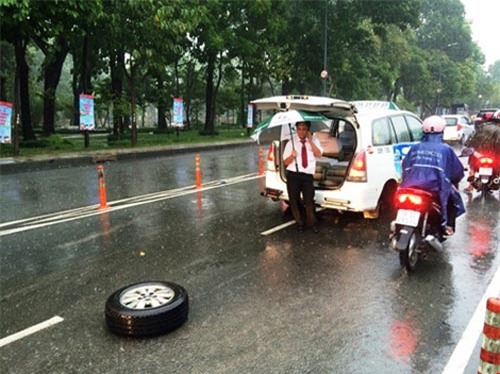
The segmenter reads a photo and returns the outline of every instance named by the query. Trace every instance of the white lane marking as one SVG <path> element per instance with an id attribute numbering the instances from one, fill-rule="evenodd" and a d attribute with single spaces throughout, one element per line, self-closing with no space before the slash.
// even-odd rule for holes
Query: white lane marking
<path id="1" fill-rule="evenodd" d="M 474 313 L 449 360 L 442 374 L 452 374 L 463 373 L 468 364 L 475 347 L 478 339 L 483 329 L 486 310 L 487 299 L 490 297 L 500 297 L 500 266 L 496 272 Z"/>
<path id="2" fill-rule="evenodd" d="M 74 214 L 78 214 L 84 211 L 92 210 L 96 209 L 99 205 L 97 204 L 91 206 L 81 207 L 73 209 L 67 210 L 63 212 L 50 213 L 34 217 L 12 221 L 8 222 L 0 223 L 0 228 L 2 227 L 11 226 L 17 224 L 25 223 L 33 221 L 38 221 L 51 218 L 56 217 L 62 214 L 69 215 Z"/>
<path id="3" fill-rule="evenodd" d="M 20 223 L 24 223 L 27 225 L 8 229 L 0 230 L 0 237 L 33 229 L 44 227 L 88 217 L 98 215 L 158 201 L 174 198 L 212 189 L 223 187 L 263 177 L 262 175 L 248 174 L 231 178 L 224 180 L 215 181 L 206 183 L 201 189 L 196 189 L 194 185 L 187 187 L 134 197 L 127 199 L 119 200 L 119 202 L 131 201 L 127 204 L 114 206 L 118 202 L 111 202 L 107 204 L 111 207 L 102 210 L 98 209 L 98 205 L 69 210 L 64 212 L 55 213 L 37 217 L 37 219 L 31 218 L 2 224 L 5 226 Z"/>
<path id="4" fill-rule="evenodd" d="M 0 340 L 0 347 L 2 347 L 27 336 L 35 333 L 56 324 L 61 322 L 65 319 L 59 316 L 55 316 L 50 319 L 16 333 L 1 339 Z"/>
<path id="5" fill-rule="evenodd" d="M 287 222 L 272 228 L 267 230 L 263 232 L 261 232 L 261 235 L 266 236 L 278 231 L 279 231 L 296 223 L 295 219 Z M 325 208 L 320 208 L 316 209 L 316 212 L 319 212 L 325 210 Z"/>
<path id="6" fill-rule="evenodd" d="M 283 229 L 296 223 L 296 222 L 297 221 L 293 220 L 272 228 L 261 233 L 261 235 L 266 236 Z"/>

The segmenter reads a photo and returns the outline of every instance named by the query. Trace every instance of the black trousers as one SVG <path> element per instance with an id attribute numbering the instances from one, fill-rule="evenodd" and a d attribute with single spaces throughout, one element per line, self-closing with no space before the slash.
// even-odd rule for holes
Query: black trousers
<path id="1" fill-rule="evenodd" d="M 312 227 L 316 225 L 316 221 L 314 201 L 314 194 L 315 194 L 313 182 L 313 175 L 297 172 L 287 171 L 287 188 L 290 206 L 293 216 L 298 225 L 302 225 L 306 224 L 308 227 Z M 303 198 L 305 209 L 306 218 L 302 217 L 301 208 L 301 193 Z"/>

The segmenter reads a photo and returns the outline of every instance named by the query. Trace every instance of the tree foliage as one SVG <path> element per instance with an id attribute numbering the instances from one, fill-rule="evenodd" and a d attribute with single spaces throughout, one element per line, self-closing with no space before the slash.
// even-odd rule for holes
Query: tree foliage
<path id="1" fill-rule="evenodd" d="M 239 125 L 245 125 L 247 104 L 250 100 L 267 95 L 297 93 L 321 95 L 326 84 L 326 94 L 348 100 L 374 99 L 395 101 L 412 110 L 421 109 L 423 114 L 432 113 L 455 102 L 468 102 L 473 106 L 499 105 L 500 65 L 498 60 L 486 73 L 481 67 L 485 58 L 472 40 L 470 26 L 464 18 L 464 8 L 460 0 L 411 0 L 389 1 L 341 0 L 245 0 L 237 1 L 215 0 L 112 0 L 66 1 L 4 0 L 1 5 L 2 29 L 1 98 L 13 100 L 15 68 L 19 71 L 21 113 L 23 118 L 23 137 L 33 137 L 29 95 L 35 78 L 34 67 L 26 54 L 27 47 L 36 48 L 44 57 L 42 68 L 44 111 L 43 130 L 46 135 L 54 132 L 54 112 L 58 111 L 57 88 L 66 56 L 71 53 L 71 83 L 74 107 L 74 124 L 78 119 L 78 93 L 94 92 L 101 113 L 106 113 L 112 119 L 115 136 L 123 137 L 130 127 L 132 144 L 136 133 L 136 113 L 150 104 L 158 109 L 157 126 L 160 131 L 165 131 L 173 96 L 184 97 L 188 126 L 192 117 L 203 121 L 203 133 L 214 134 L 216 122 L 228 113 L 237 114 Z M 325 83 L 319 75 L 325 67 L 329 74 Z M 65 105 L 72 100 L 64 99 Z"/>

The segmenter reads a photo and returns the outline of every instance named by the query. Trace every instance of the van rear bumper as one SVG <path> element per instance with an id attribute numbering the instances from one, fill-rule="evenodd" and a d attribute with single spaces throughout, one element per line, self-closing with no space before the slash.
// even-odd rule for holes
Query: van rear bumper
<path id="1" fill-rule="evenodd" d="M 261 195 L 264 197 L 270 198 L 274 201 L 278 201 L 283 193 L 283 191 L 278 189 L 269 188 L 265 188 L 265 190 L 261 192 Z"/>
<path id="2" fill-rule="evenodd" d="M 362 212 L 375 209 L 376 208 L 381 191 L 376 188 L 369 188 L 366 183 L 345 182 L 340 189 L 334 190 L 315 190 L 315 200 L 318 205 L 326 209 L 333 209 L 357 212 Z"/>

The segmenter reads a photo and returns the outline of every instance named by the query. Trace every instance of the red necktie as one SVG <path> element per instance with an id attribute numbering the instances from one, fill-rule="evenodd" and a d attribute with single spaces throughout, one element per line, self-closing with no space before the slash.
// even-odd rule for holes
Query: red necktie
<path id="1" fill-rule="evenodd" d="M 303 168 L 307 168 L 308 162 L 307 155 L 306 140 L 304 139 L 300 141 L 302 142 L 302 144 L 301 159 Z"/>

